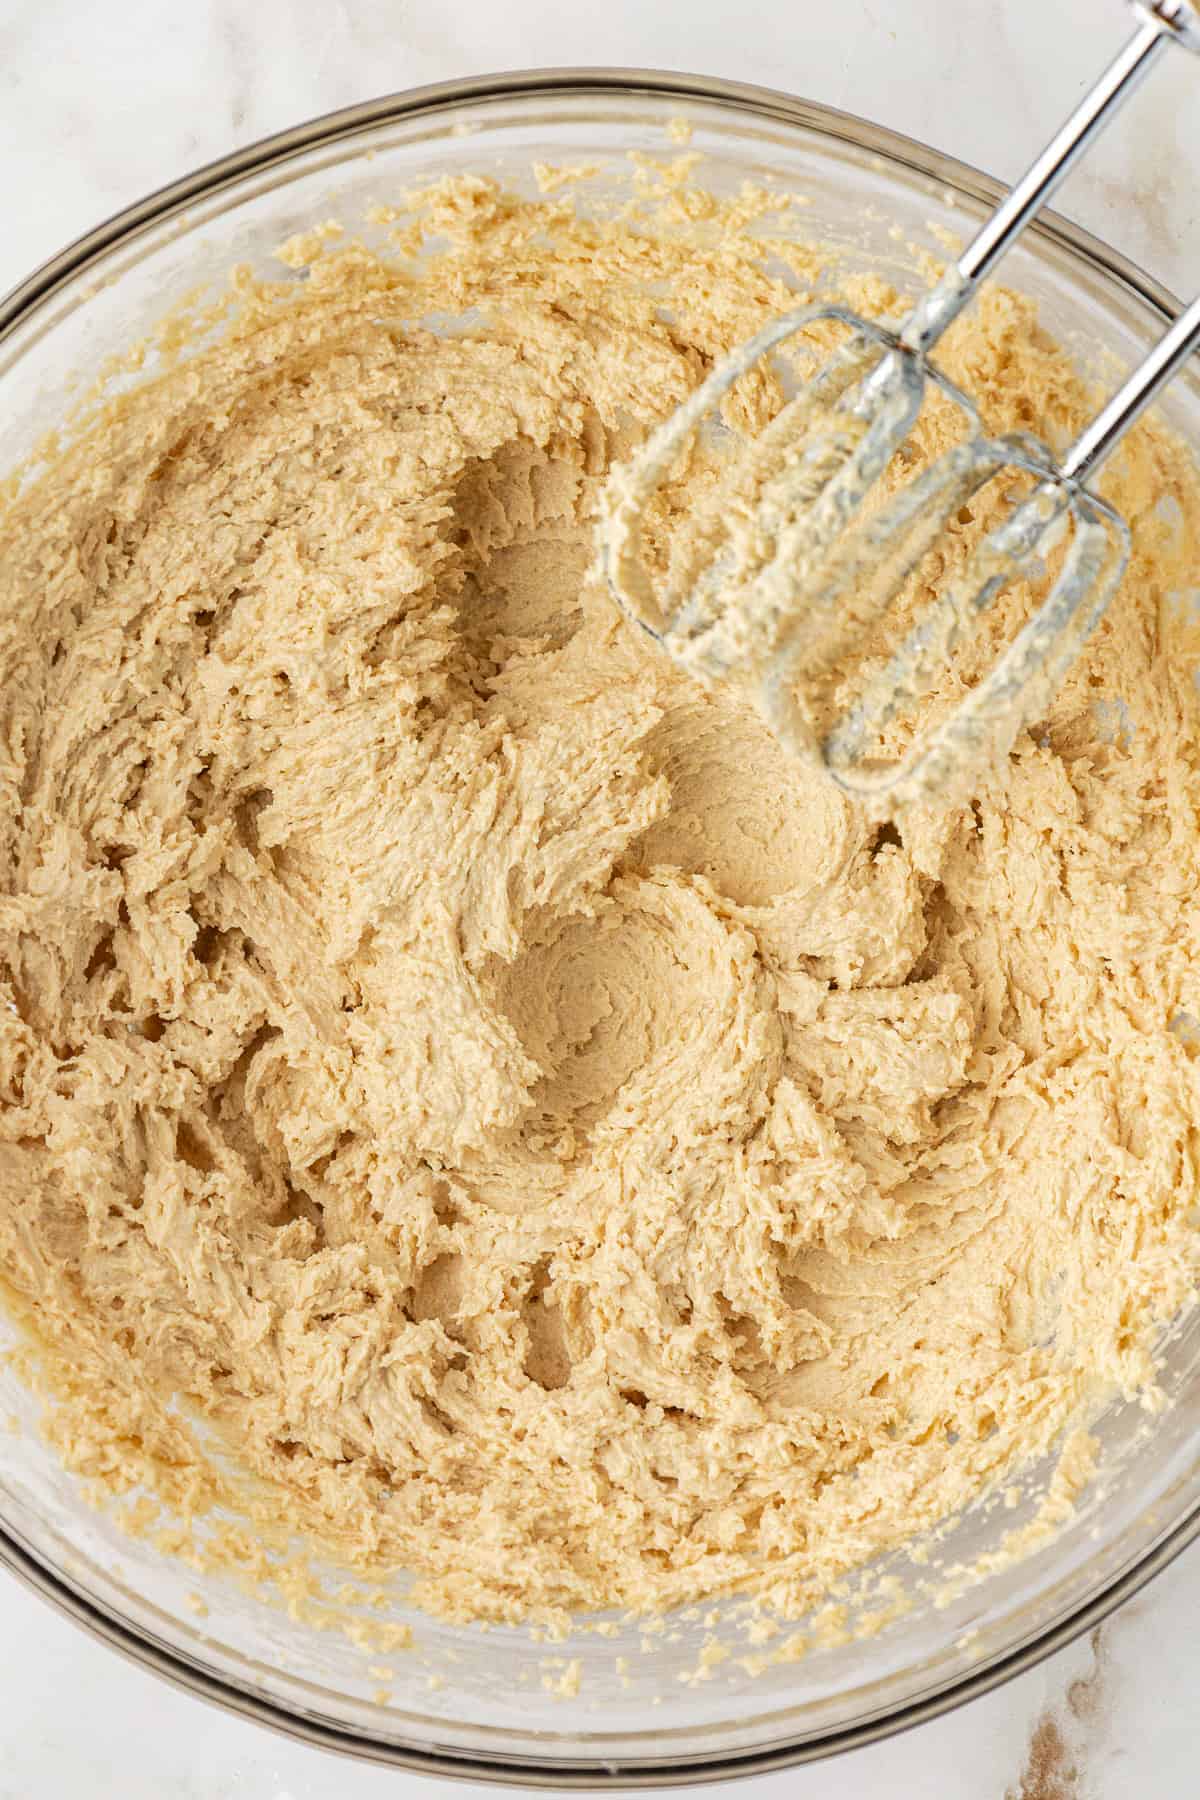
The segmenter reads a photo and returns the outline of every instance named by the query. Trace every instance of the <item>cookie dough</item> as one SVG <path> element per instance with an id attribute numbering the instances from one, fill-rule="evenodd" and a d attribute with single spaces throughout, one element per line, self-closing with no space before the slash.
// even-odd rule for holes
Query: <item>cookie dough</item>
<path id="1" fill-rule="evenodd" d="M 0 1273 L 41 1345 L 62 1454 L 113 1488 L 142 1481 L 185 1506 L 216 1492 L 202 1432 L 214 1430 L 314 1547 L 417 1572 L 425 1604 L 464 1617 L 680 1601 L 750 1589 L 799 1611 L 844 1571 L 919 1535 L 1018 1468 L 1114 1392 L 1155 1403 L 1155 1332 L 1194 1298 L 1200 1066 L 1184 1025 L 1200 1012 L 1200 778 L 1184 591 L 1197 585 L 1200 483 L 1158 428 L 1141 426 L 1107 484 L 1136 534 L 1126 587 L 1052 708 L 967 805 L 878 828 L 786 756 L 738 694 L 696 687 L 625 623 L 591 570 L 596 496 L 609 468 L 729 349 L 796 294 L 763 264 L 754 203 L 673 193 L 674 227 L 628 216 L 589 226 L 562 194 L 524 202 L 479 179 L 441 188 L 391 261 L 330 238 L 292 252 L 302 278 L 235 287 L 228 322 L 207 349 L 124 394 L 8 506 L 0 530 Z M 945 360 L 997 428 L 1034 427 L 1062 439 L 1090 398 L 1025 301 L 997 289 L 958 327 Z M 664 488 L 650 536 L 664 558 L 713 478 L 700 454 Z M 1014 589 L 933 703 L 943 706 L 990 661 L 1031 596 Z M 1005 498 L 988 492 L 951 527 L 941 574 L 958 563 Z M 763 376 L 744 383 L 733 412 L 753 428 L 779 404 Z M 935 406 L 912 437 L 910 468 L 941 448 L 948 425 Z M 820 255 L 780 245 L 802 290 Z M 895 298 L 867 283 L 853 297 L 881 309 Z"/>

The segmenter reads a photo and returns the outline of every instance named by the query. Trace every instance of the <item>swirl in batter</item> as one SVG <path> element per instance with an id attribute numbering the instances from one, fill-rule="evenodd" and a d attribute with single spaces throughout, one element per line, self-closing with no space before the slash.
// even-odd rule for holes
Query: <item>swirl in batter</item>
<path id="1" fill-rule="evenodd" d="M 214 1425 L 314 1544 L 418 1572 L 425 1603 L 464 1616 L 678 1601 L 756 1589 L 797 1610 L 845 1570 L 928 1529 L 1046 1447 L 1106 1394 L 1154 1396 L 1154 1334 L 1194 1295 L 1200 1066 L 1177 1021 L 1197 1004 L 1200 874 L 1196 702 L 1170 592 L 1197 584 L 1197 474 L 1153 427 L 1139 429 L 1108 487 L 1136 532 L 1127 586 L 1051 711 L 969 806 L 878 830 L 785 756 L 746 704 L 693 686 L 627 626 L 589 572 L 596 492 L 613 460 L 793 292 L 762 270 L 751 205 L 694 201 L 677 233 L 578 220 L 561 198 L 531 203 L 464 181 L 429 203 L 450 248 L 419 263 L 335 250 L 302 281 L 240 291 L 238 315 L 215 346 L 126 396 L 9 507 L 0 532 L 0 1272 L 53 1367 L 61 1448 L 86 1473 L 202 1497 L 208 1475 L 188 1414 Z M 1061 438 L 1088 396 L 1023 301 L 997 291 L 959 329 L 945 360 L 999 428 L 1029 425 Z M 699 458 L 666 489 L 654 525 L 665 544 L 712 477 Z M 1016 589 L 953 680 L 973 678 L 1031 597 Z M 1000 496 L 955 524 L 945 558 L 961 559 Z M 751 425 L 778 402 L 759 378 L 736 401 Z M 942 447 L 937 409 L 913 434 L 913 466 Z M 420 325 L 431 314 L 467 316 L 450 335 Z M 814 253 L 790 251 L 802 284 Z"/>

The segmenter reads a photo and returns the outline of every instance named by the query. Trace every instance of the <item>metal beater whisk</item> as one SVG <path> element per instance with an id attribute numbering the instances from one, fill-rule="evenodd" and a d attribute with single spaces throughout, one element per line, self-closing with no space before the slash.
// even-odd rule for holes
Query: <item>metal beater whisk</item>
<path id="1" fill-rule="evenodd" d="M 1141 0 L 1136 34 L 956 263 L 895 329 L 873 323 L 838 305 L 812 306 L 781 316 L 731 354 L 610 479 L 601 505 L 601 562 L 620 606 L 681 664 L 706 681 L 736 675 L 751 684 L 773 729 L 795 752 L 818 761 L 839 786 L 883 811 L 945 791 L 986 760 L 1008 750 L 1020 726 L 1041 712 L 1118 588 L 1130 552 L 1129 528 L 1087 485 L 1129 427 L 1200 343 L 1200 298 L 1194 301 L 1061 459 L 1030 435 L 984 437 L 973 403 L 928 358 L 944 332 L 1170 43 L 1200 52 L 1200 13 L 1190 0 Z M 847 325 L 852 333 L 746 451 L 756 484 L 752 500 L 678 604 L 663 606 L 641 552 L 646 507 L 689 442 L 736 381 L 789 339 L 820 320 Z M 1035 479 L 1033 491 L 982 543 L 832 730 L 819 729 L 805 700 L 805 679 L 830 670 L 867 623 L 884 612 L 952 517 L 999 471 L 1016 469 Z M 867 759 L 891 719 L 929 692 L 950 654 L 1005 585 L 1040 564 L 1067 526 L 1071 534 L 1059 574 L 1047 598 L 979 684 L 898 763 Z M 862 505 L 906 438 L 930 385 L 949 397 L 968 419 L 971 434 L 873 512 Z"/>

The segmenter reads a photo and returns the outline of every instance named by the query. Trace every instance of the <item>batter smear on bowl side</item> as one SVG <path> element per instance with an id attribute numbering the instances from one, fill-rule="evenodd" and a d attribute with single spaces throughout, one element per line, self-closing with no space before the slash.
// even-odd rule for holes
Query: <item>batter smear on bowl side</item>
<path id="1" fill-rule="evenodd" d="M 1200 1014 L 1200 840 L 1194 623 L 1173 596 L 1197 585 L 1200 479 L 1166 435 L 1140 426 L 1105 483 L 1136 536 L 1126 585 L 1049 712 L 967 805 L 878 828 L 778 747 L 749 704 L 696 686 L 623 621 L 591 569 L 596 496 L 613 461 L 796 291 L 763 270 L 753 202 L 677 193 L 675 229 L 583 221 L 561 195 L 528 202 L 464 179 L 425 204 L 438 255 L 391 262 L 328 245 L 305 280 L 241 288 L 219 340 L 116 402 L 7 507 L 0 528 L 0 1271 L 11 1302 L 37 1334 L 63 1456 L 112 1487 L 144 1480 L 181 1505 L 203 1499 L 210 1476 L 189 1418 L 214 1426 L 304 1539 L 340 1556 L 417 1571 L 422 1603 L 457 1617 L 680 1602 L 739 1589 L 798 1613 L 844 1572 L 921 1534 L 1051 1445 L 1114 1392 L 1155 1402 L 1154 1334 L 1194 1298 L 1200 1062 L 1179 1021 Z M 1029 427 L 1061 442 L 1092 398 L 1023 300 L 997 289 L 956 330 L 942 359 L 998 430 Z M 666 556 L 715 480 L 701 448 L 657 502 L 650 551 Z M 1032 603 L 1016 586 L 933 703 L 949 705 Z M 945 575 L 1004 501 L 986 493 L 951 533 Z M 735 397 L 749 427 L 780 404 L 762 373 Z M 945 447 L 936 406 L 913 433 L 910 469 Z M 783 245 L 803 290 L 821 257 Z M 860 282 L 855 299 L 879 312 L 895 298 Z"/>

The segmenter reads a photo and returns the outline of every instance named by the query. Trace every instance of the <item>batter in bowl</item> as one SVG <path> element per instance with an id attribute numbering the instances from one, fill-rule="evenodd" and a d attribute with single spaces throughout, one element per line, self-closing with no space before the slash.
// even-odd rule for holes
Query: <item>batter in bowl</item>
<path id="1" fill-rule="evenodd" d="M 385 264 L 359 249 L 325 249 L 304 280 L 237 289 L 237 312 L 214 346 L 121 398 L 9 506 L 0 531 L 0 1272 L 41 1347 L 54 1435 L 71 1465 L 117 1489 L 142 1481 L 185 1508 L 218 1493 L 193 1422 L 214 1426 L 303 1539 L 347 1558 L 417 1571 L 422 1602 L 454 1616 L 512 1617 L 752 1590 L 796 1613 L 846 1571 L 921 1534 L 1053 1444 L 1114 1391 L 1155 1404 L 1154 1334 L 1194 1297 L 1200 1067 L 1183 1026 L 1200 1008 L 1200 777 L 1183 592 L 1197 584 L 1200 483 L 1175 445 L 1144 426 L 1107 486 L 1135 529 L 1124 591 L 1047 717 L 967 806 L 878 829 L 783 753 L 747 704 L 694 686 L 625 623 L 590 571 L 596 495 L 608 469 L 724 352 L 797 296 L 762 267 L 756 201 L 675 195 L 676 229 L 579 220 L 561 196 L 530 203 L 464 180 L 426 200 L 426 227 L 449 247 Z M 1026 303 L 998 290 L 957 330 L 945 364 L 983 402 L 988 426 L 1065 435 L 1089 397 Z M 712 482 L 699 460 L 666 489 L 654 527 L 665 547 Z M 1016 590 L 955 679 L 978 673 L 1031 597 Z M 986 498 L 954 527 L 950 564 L 990 520 Z M 943 447 L 936 408 L 913 435 L 911 467 Z M 778 402 L 761 376 L 736 401 L 752 425 Z M 803 288 L 820 258 L 785 250 Z"/>

